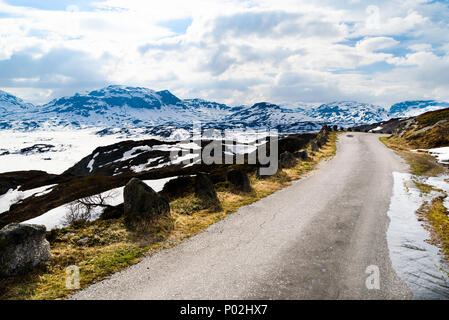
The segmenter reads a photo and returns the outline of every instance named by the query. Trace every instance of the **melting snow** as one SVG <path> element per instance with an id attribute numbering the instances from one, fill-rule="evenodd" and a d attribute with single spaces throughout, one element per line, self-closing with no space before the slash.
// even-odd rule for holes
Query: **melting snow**
<path id="1" fill-rule="evenodd" d="M 430 237 L 428 232 L 419 221 L 415 212 L 421 206 L 424 201 L 428 201 L 437 196 L 438 192 L 432 192 L 428 195 L 422 195 L 420 191 L 411 181 L 419 178 L 409 174 L 393 172 L 394 181 L 393 193 L 388 214 L 391 220 L 387 233 L 388 243 L 393 266 L 400 278 L 404 280 L 412 291 L 415 299 L 449 299 L 449 278 L 440 268 L 449 269 L 449 267 L 440 254 L 438 248 L 426 242 Z M 419 177 L 420 182 L 430 184 L 449 193 L 449 184 L 444 180 L 448 178 L 444 177 L 425 178 Z"/>
<path id="2" fill-rule="evenodd" d="M 0 213 L 4 212 L 9 211 L 11 205 L 16 203 L 24 199 L 33 195 L 37 197 L 42 196 L 52 191 L 52 188 L 56 185 L 49 185 L 41 187 L 25 191 L 19 191 L 20 186 L 16 190 L 11 189 L 3 195 L 0 195 Z"/>
<path id="3" fill-rule="evenodd" d="M 430 154 L 436 157 L 440 163 L 449 164 L 449 147 L 443 147 L 439 148 L 436 148 L 427 150 Z"/>

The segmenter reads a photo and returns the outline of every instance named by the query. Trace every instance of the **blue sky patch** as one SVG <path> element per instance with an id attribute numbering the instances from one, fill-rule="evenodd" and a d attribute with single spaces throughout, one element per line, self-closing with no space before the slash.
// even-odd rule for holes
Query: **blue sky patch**
<path id="1" fill-rule="evenodd" d="M 169 29 L 173 32 L 178 34 L 182 34 L 186 33 L 187 28 L 192 24 L 193 20 L 191 17 L 187 17 L 189 18 L 178 19 L 165 21 L 158 23 L 158 25 Z"/>
<path id="2" fill-rule="evenodd" d="M 89 0 L 44 0 L 40 1 L 32 0 L 4 0 L 4 2 L 12 6 L 27 7 L 44 10 L 55 10 L 59 11 L 66 10 L 68 6 L 73 5 L 77 6 L 81 11 L 90 11 L 93 9 L 92 4 L 95 1 Z"/>

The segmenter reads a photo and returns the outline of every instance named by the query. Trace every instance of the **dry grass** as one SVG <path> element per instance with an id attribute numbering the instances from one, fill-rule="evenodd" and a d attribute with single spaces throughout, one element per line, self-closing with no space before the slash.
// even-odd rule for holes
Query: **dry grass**
<path id="1" fill-rule="evenodd" d="M 80 268 L 81 279 L 80 284 L 82 288 L 101 280 L 120 270 L 141 260 L 144 256 L 153 254 L 165 248 L 169 248 L 192 236 L 204 231 L 210 225 L 222 219 L 242 206 L 250 204 L 279 190 L 291 184 L 292 180 L 298 179 L 306 173 L 311 171 L 321 160 L 330 158 L 335 155 L 337 134 L 332 132 L 328 143 L 308 161 L 302 161 L 295 168 L 281 170 L 274 176 L 264 179 L 259 179 L 254 175 L 250 176 L 253 191 L 249 193 L 237 192 L 229 184 L 223 183 L 217 185 L 217 195 L 220 202 L 220 206 L 204 203 L 191 194 L 170 202 L 171 211 L 169 215 L 157 219 L 139 227 L 136 231 L 129 231 L 125 226 L 122 219 L 106 220 L 98 220 L 93 222 L 81 223 L 62 229 L 49 232 L 48 237 L 51 244 L 52 258 L 47 265 L 25 276 L 8 278 L 0 280 L 0 299 L 62 299 L 74 292 L 65 287 L 66 275 L 65 271 L 68 266 L 75 265 Z"/>
<path id="2" fill-rule="evenodd" d="M 412 147 L 405 140 L 395 136 L 390 137 L 383 137 L 379 138 L 386 146 L 398 152 L 399 155 L 409 164 L 412 174 L 416 175 L 425 176 L 437 176 L 445 172 L 446 172 L 446 168 L 438 163 L 433 156 L 425 153 L 417 152 L 412 152 Z"/>
<path id="3" fill-rule="evenodd" d="M 429 230 L 431 234 L 432 238 L 431 242 L 435 245 L 439 245 L 441 248 L 448 261 L 449 259 L 449 221 L 448 212 L 443 203 L 445 197 L 438 197 L 433 199 L 426 209 L 421 213 L 424 217 L 431 227 Z"/>

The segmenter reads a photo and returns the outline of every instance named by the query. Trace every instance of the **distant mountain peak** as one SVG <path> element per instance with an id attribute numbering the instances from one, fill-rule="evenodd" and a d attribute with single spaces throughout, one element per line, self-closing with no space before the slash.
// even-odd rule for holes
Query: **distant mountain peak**
<path id="1" fill-rule="evenodd" d="M 431 100 L 406 101 L 393 105 L 389 112 L 382 107 L 372 104 L 353 101 L 336 101 L 320 104 L 301 104 L 304 108 L 288 104 L 279 105 L 264 101 L 249 105 L 243 105 L 231 107 L 224 104 L 197 98 L 191 99 L 181 99 L 168 90 L 157 91 L 143 87 L 136 87 L 120 85 L 110 85 L 103 88 L 56 99 L 37 108 L 5 92 L 0 90 L 0 128 L 21 128 L 25 130 L 45 126 L 76 126 L 81 127 L 90 126 L 101 127 L 105 129 L 138 127 L 155 128 L 158 134 L 164 131 L 185 128 L 195 122 L 201 121 L 205 126 L 220 128 L 276 129 L 282 132 L 303 132 L 316 131 L 324 123 L 347 127 L 378 122 L 394 117 L 403 117 L 411 112 L 418 113 L 449 107 L 448 103 Z"/>
<path id="2" fill-rule="evenodd" d="M 354 101 L 333 101 L 333 102 L 322 104 L 305 112 L 311 117 L 332 124 L 346 125 L 351 124 L 355 125 L 360 124 L 366 124 L 385 120 L 388 116 L 388 112 L 384 108 L 372 104 L 362 103 Z"/>
<path id="3" fill-rule="evenodd" d="M 449 108 L 449 102 L 442 102 L 434 100 L 411 100 L 409 101 L 405 101 L 397 103 L 391 106 L 389 114 L 393 117 L 397 118 L 417 116 L 426 112 L 433 111 L 446 108 Z"/>
<path id="4" fill-rule="evenodd" d="M 174 105 L 182 101 L 180 99 L 167 90 L 162 90 L 164 91 L 159 91 L 155 93 L 160 96 L 163 103 L 167 105 Z"/>
<path id="5" fill-rule="evenodd" d="M 21 99 L 7 92 L 0 90 L 0 116 L 4 116 L 8 114 L 20 113 L 23 112 L 28 111 L 34 108 L 34 105 L 30 103 L 26 103 Z"/>

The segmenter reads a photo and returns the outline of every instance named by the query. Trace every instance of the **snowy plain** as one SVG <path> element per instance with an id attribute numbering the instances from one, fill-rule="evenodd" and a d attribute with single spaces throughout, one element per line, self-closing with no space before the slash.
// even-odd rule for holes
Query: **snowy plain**
<path id="1" fill-rule="evenodd" d="M 67 129 L 59 128 L 51 130 L 36 130 L 27 132 L 11 130 L 0 130 L 0 173 L 7 172 L 25 170 L 41 170 L 55 174 L 60 174 L 91 153 L 98 147 L 112 144 L 126 140 L 141 140 L 155 138 L 154 136 L 142 134 L 136 134 L 131 136 L 120 133 L 102 136 L 95 134 L 101 128 L 75 129 Z M 55 147 L 43 153 L 37 152 L 25 154 L 21 153 L 22 149 L 30 147 L 37 144 L 48 144 Z M 2 154 L 8 152 L 10 154 Z"/>

